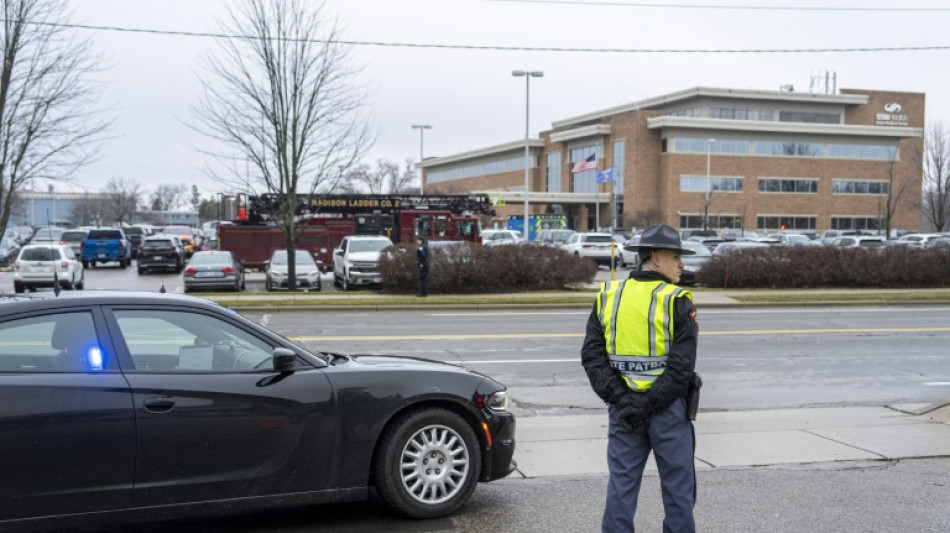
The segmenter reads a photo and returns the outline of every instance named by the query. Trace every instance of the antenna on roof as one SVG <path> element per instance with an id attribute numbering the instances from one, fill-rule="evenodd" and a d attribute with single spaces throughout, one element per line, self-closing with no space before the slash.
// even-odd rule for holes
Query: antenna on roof
<path id="1" fill-rule="evenodd" d="M 53 276 L 53 288 L 54 294 L 58 297 L 61 291 L 59 284 L 56 261 L 54 259 L 52 262 Z M 47 219 L 48 225 L 49 227 L 51 222 L 49 213 L 49 209 L 46 209 Z M 53 249 L 50 247 L 50 258 L 52 258 L 52 253 Z M 52 238 L 52 230 L 50 226 L 49 232 Z"/>

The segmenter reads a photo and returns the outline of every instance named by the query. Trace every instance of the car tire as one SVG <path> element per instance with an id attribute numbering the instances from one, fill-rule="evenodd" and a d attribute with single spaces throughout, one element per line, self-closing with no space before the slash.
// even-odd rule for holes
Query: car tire
<path id="1" fill-rule="evenodd" d="M 180 273 L 184 270 L 184 266 L 183 263 L 179 263 L 174 270 L 175 273 Z"/>
<path id="2" fill-rule="evenodd" d="M 334 287 L 338 287 L 341 285 L 340 280 L 337 276 L 335 272 L 334 270 L 334 272 L 333 283 Z"/>
<path id="3" fill-rule="evenodd" d="M 78 283 L 74 284 L 74 288 L 77 290 L 84 290 L 84 274 L 83 274 Z"/>
<path id="4" fill-rule="evenodd" d="M 242 273 L 239 290 L 242 291 L 246 289 L 246 280 L 244 275 Z"/>
<path id="5" fill-rule="evenodd" d="M 82 264 L 84 268 L 89 268 L 89 262 L 83 259 Z"/>
<path id="6" fill-rule="evenodd" d="M 344 274 L 341 278 L 341 289 L 345 292 L 350 290 L 351 286 L 348 280 L 348 276 L 345 272 Z"/>
<path id="7" fill-rule="evenodd" d="M 130 265 L 131 261 L 129 260 L 124 259 L 120 259 L 119 264 L 120 264 L 120 268 L 125 269 Z"/>
<path id="8" fill-rule="evenodd" d="M 141 267 L 138 267 L 137 270 L 137 274 L 140 275 L 144 275 L 145 273 L 145 269 Z"/>
<path id="9" fill-rule="evenodd" d="M 381 498 L 396 511 L 416 519 L 427 519 L 445 516 L 455 511 L 469 499 L 477 483 L 481 466 L 481 450 L 474 431 L 462 417 L 448 410 L 439 408 L 424 408 L 408 412 L 391 423 L 383 433 L 374 462 L 375 486 Z"/>
<path id="10" fill-rule="evenodd" d="M 15 293 L 20 294 L 24 292 L 24 286 L 21 284 L 14 284 L 14 289 Z"/>

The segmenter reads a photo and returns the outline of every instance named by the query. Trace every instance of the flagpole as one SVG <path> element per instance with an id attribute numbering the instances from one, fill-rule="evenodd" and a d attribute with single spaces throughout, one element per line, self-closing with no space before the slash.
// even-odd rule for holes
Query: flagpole
<path id="1" fill-rule="evenodd" d="M 616 223 L 616 211 L 614 208 L 614 198 L 615 180 L 610 180 L 610 195 L 611 217 L 611 226 L 610 230 L 611 240 L 611 281 L 614 281 L 615 252 L 616 244 L 614 240 L 614 235 Z"/>

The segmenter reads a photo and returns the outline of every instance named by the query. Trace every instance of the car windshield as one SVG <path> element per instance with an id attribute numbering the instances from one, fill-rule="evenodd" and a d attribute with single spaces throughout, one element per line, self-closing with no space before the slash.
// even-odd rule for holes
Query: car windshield
<path id="1" fill-rule="evenodd" d="M 126 235 L 142 235 L 145 233 L 142 227 L 127 227 L 123 229 L 125 230 Z"/>
<path id="2" fill-rule="evenodd" d="M 192 258 L 190 262 L 191 266 L 216 265 L 229 265 L 233 263 L 230 252 L 197 252 Z"/>
<path id="3" fill-rule="evenodd" d="M 30 248 L 23 250 L 20 259 L 26 261 L 55 261 L 60 259 L 60 253 L 58 249 L 52 248 Z"/>
<path id="4" fill-rule="evenodd" d="M 295 253 L 295 264 L 304 266 L 315 265 L 315 261 L 307 250 L 297 250 Z M 278 265 L 285 265 L 288 263 L 287 258 L 287 250 L 279 250 L 274 252 L 271 262 L 271 264 Z"/>
<path id="5" fill-rule="evenodd" d="M 602 243 L 607 243 L 611 242 L 612 238 L 608 235 L 587 235 L 583 237 L 583 242 Z"/>
<path id="6" fill-rule="evenodd" d="M 383 239 L 355 239 L 350 242 L 349 252 L 378 252 L 392 244 L 389 240 Z"/>
<path id="7" fill-rule="evenodd" d="M 575 232 L 569 231 L 556 231 L 552 233 L 552 242 L 559 243 L 566 243 Z"/>
<path id="8" fill-rule="evenodd" d="M 38 231 L 37 232 L 33 239 L 40 241 L 56 241 L 60 240 L 63 232 L 63 230 L 54 228 L 45 228 Z"/>
<path id="9" fill-rule="evenodd" d="M 179 235 L 177 234 L 186 235 L 192 235 L 192 228 L 184 226 L 166 226 L 163 231 L 163 233 L 174 235 Z"/>
<path id="10" fill-rule="evenodd" d="M 165 248 L 174 246 L 173 241 L 169 239 L 151 239 L 144 241 L 143 246 L 145 248 Z"/>
<path id="11" fill-rule="evenodd" d="M 64 232 L 61 237 L 61 241 L 72 242 L 79 242 L 85 240 L 87 233 L 85 232 Z"/>
<path id="12" fill-rule="evenodd" d="M 9 238 L 3 238 L 0 242 L 0 248 L 12 248 L 16 246 L 16 242 Z"/>
<path id="13" fill-rule="evenodd" d="M 691 257 L 711 256 L 712 254 L 708 247 L 704 246 L 704 245 L 692 242 L 683 242 L 683 248 L 687 250 L 693 251 L 695 253 L 688 256 L 683 256 L 684 258 Z"/>
<path id="14" fill-rule="evenodd" d="M 122 233 L 118 230 L 91 230 L 89 233 L 87 238 L 90 240 L 117 240 L 122 239 Z"/>

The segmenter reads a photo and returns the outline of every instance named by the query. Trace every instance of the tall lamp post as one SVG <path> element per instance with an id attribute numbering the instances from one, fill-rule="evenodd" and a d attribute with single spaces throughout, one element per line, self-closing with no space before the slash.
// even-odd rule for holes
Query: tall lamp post
<path id="1" fill-rule="evenodd" d="M 710 164 L 711 145 L 715 142 L 715 138 L 708 138 L 706 145 L 707 158 L 706 171 L 706 182 L 704 202 L 704 210 L 703 231 L 707 230 L 709 225 L 709 208 L 711 193 Z"/>
<path id="2" fill-rule="evenodd" d="M 525 138 L 524 184 L 524 241 L 526 244 L 529 240 L 530 227 L 529 224 L 529 171 L 530 165 L 529 140 L 529 122 L 530 100 L 530 77 L 543 77 L 543 71 L 530 71 L 516 70 L 511 72 L 513 77 L 526 77 L 526 105 Z"/>
<path id="3" fill-rule="evenodd" d="M 423 138 L 424 130 L 431 129 L 432 125 L 420 124 L 410 126 L 414 129 L 419 129 L 420 135 L 420 156 L 419 160 L 420 168 L 420 194 L 424 194 L 424 187 L 423 170 L 421 165 L 423 158 Z"/>

